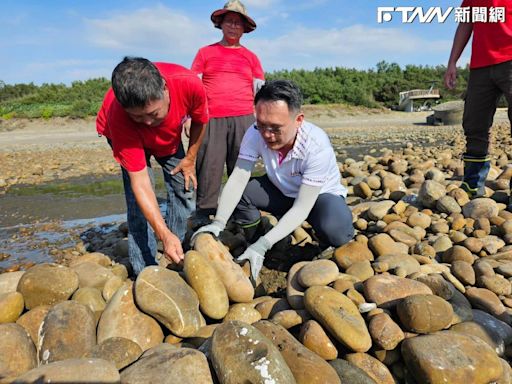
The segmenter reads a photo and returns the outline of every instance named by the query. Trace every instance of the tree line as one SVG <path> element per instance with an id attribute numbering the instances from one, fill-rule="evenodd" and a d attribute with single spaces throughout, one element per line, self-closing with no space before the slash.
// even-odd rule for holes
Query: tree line
<path id="1" fill-rule="evenodd" d="M 289 79 L 297 83 L 303 91 L 305 104 L 333 104 L 337 103 L 374 108 L 384 107 L 391 108 L 398 104 L 399 92 L 415 89 L 429 89 L 432 85 L 440 90 L 443 101 L 460 99 L 466 87 L 469 74 L 469 68 L 459 68 L 457 87 L 452 92 L 444 88 L 443 81 L 445 66 L 427 66 L 407 65 L 403 68 L 397 64 L 381 61 L 372 69 L 362 70 L 340 67 L 327 68 L 283 70 L 266 73 L 266 79 Z M 0 117 L 6 119 L 14 117 L 35 118 L 49 118 L 59 116 L 68 116 L 74 118 L 81 118 L 95 115 L 101 104 L 104 95 L 111 83 L 105 77 L 83 81 L 75 81 L 71 85 L 57 84 L 44 84 L 37 86 L 32 83 L 10 85 L 0 81 Z"/>

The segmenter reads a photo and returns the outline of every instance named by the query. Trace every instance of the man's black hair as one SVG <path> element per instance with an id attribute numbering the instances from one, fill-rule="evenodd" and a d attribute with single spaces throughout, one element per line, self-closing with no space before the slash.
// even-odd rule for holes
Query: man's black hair
<path id="1" fill-rule="evenodd" d="M 277 101 L 281 100 L 287 103 L 288 108 L 291 113 L 297 113 L 300 111 L 303 100 L 302 93 L 296 84 L 289 80 L 274 80 L 265 83 L 260 89 L 255 96 L 254 104 L 256 105 L 259 101 Z"/>
<path id="2" fill-rule="evenodd" d="M 147 59 L 139 57 L 125 57 L 115 68 L 112 74 L 112 89 L 117 99 L 123 108 L 144 107 L 149 101 L 163 99 L 164 81 L 155 65 Z"/>

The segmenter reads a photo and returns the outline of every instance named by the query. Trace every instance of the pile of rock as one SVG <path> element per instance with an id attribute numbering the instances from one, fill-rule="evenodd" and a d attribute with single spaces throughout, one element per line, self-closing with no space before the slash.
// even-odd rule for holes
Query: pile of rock
<path id="1" fill-rule="evenodd" d="M 433 154 L 410 147 L 399 153 L 384 153 L 379 159 L 368 156 L 361 162 L 349 160 L 340 165 L 349 194 L 357 234 L 355 240 L 334 250 L 332 258 L 298 262 L 289 270 L 282 297 L 272 297 L 253 289 L 243 269 L 234 262 L 228 250 L 209 235 L 203 235 L 186 257 L 182 272 L 158 266 L 148 267 L 132 282 L 125 267 L 98 253 L 87 253 L 67 265 L 39 264 L 26 271 L 0 274 L 0 377 L 2 381 L 33 382 L 43 375 L 45 380 L 74 382 L 287 383 L 512 383 L 509 361 L 512 356 L 512 213 L 506 210 L 511 171 L 502 160 L 496 161 L 490 174 L 488 197 L 471 200 L 454 179 L 461 174 L 461 163 L 448 152 Z M 295 241 L 312 242 L 314 237 L 307 225 L 295 232 Z"/>

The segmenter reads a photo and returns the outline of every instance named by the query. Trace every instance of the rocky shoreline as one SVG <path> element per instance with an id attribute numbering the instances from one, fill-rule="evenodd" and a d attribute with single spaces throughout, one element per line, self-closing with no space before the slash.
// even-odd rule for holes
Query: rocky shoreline
<path id="1" fill-rule="evenodd" d="M 512 356 L 512 213 L 506 209 L 512 168 L 508 168 L 511 144 L 509 123 L 497 123 L 493 128 L 493 158 L 485 198 L 471 200 L 459 187 L 463 164 L 460 158 L 464 142 L 459 127 L 443 127 L 407 137 L 401 144 L 390 140 L 387 150 L 382 143 L 359 158 L 346 157 L 368 132 L 354 130 L 352 135 L 333 135 L 333 144 L 343 160 L 338 164 L 349 193 L 347 200 L 353 211 L 356 239 L 337 249 L 321 252 L 307 222 L 293 233 L 292 248 L 272 251 L 266 261 L 259 284 L 252 292 L 247 283 L 247 266 L 241 267 L 230 259 L 240 251 L 233 244 L 230 253 L 212 238 L 187 255 L 186 267 L 162 265 L 147 268 L 137 277 L 132 276 L 127 258 L 125 224 L 106 232 L 93 227 L 81 233 L 75 245 L 55 252 L 55 263 L 36 264 L 0 274 L 0 382 L 34 382 L 40 377 L 56 382 L 271 383 L 512 383 L 510 364 Z M 239 278 L 236 283 L 227 280 L 222 271 L 230 267 Z"/>

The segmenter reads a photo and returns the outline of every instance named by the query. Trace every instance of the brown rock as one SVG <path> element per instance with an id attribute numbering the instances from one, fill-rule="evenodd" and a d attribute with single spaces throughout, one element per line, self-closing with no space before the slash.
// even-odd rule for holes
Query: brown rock
<path id="1" fill-rule="evenodd" d="M 408 368 L 419 383 L 448 383 L 452 384 L 487 383 L 497 380 L 503 372 L 500 361 L 494 350 L 478 338 L 464 335 L 449 331 L 443 331 L 438 333 L 406 339 L 402 344 L 402 355 Z"/>
<path id="2" fill-rule="evenodd" d="M 105 340 L 101 343 L 95 346 L 87 353 L 83 356 L 89 358 L 96 358 L 106 360 L 114 363 L 117 369 L 120 370 L 136 361 L 141 356 L 143 351 L 138 344 L 128 339 L 120 337 L 114 337 Z"/>
<path id="3" fill-rule="evenodd" d="M 339 247 L 335 250 L 334 255 L 335 260 L 339 267 L 343 269 L 347 269 L 352 263 L 359 261 L 370 260 L 370 261 L 374 259 L 372 252 L 369 249 L 367 245 L 360 242 L 354 241 L 350 241 L 350 242 Z"/>
<path id="4" fill-rule="evenodd" d="M 39 305 L 52 305 L 65 300 L 69 299 L 74 292 L 78 287 L 79 281 L 76 272 L 64 266 L 56 264 L 38 264 L 29 269 L 20 279 L 17 290 L 22 294 L 25 301 L 25 308 L 32 309 Z"/>
<path id="5" fill-rule="evenodd" d="M 333 360 L 337 358 L 338 352 L 330 338 L 319 323 L 314 320 L 309 320 L 303 324 L 300 331 L 299 340 L 306 347 L 318 355 L 325 360 Z"/>
<path id="6" fill-rule="evenodd" d="M 346 360 L 351 363 L 358 367 L 368 374 L 374 381 L 380 384 L 395 384 L 393 377 L 387 367 L 378 360 L 371 356 L 365 353 L 350 353 L 345 356 Z"/>
<path id="7" fill-rule="evenodd" d="M 379 347 L 385 350 L 393 350 L 404 338 L 404 333 L 400 328 L 391 318 L 387 313 L 382 313 L 371 317 L 369 324 L 369 331 L 373 341 Z"/>
<path id="8" fill-rule="evenodd" d="M 17 324 L 10 323 L 8 324 L 0 324 L 0 380 L 6 383 L 10 382 L 16 377 L 36 367 L 37 365 L 37 359 L 36 350 L 32 342 L 30 337 L 23 327 Z"/>
<path id="9" fill-rule="evenodd" d="M 46 316 L 51 306 L 45 305 L 41 305 L 25 313 L 19 317 L 16 323 L 22 326 L 29 334 L 35 346 L 39 345 L 39 331 L 41 324 Z"/>
<path id="10" fill-rule="evenodd" d="M 407 330 L 417 333 L 429 333 L 438 331 L 448 327 L 451 323 L 453 316 L 453 310 L 451 305 L 445 300 L 440 297 L 433 295 L 420 294 L 408 296 L 398 303 L 397 308 L 397 313 L 401 322 Z"/>
<path id="11" fill-rule="evenodd" d="M 374 302 L 379 306 L 388 308 L 393 307 L 397 304 L 399 300 L 405 297 L 416 294 L 432 294 L 431 289 L 424 284 L 410 279 L 402 278 L 391 275 L 377 275 L 370 278 L 364 282 L 364 295 L 369 302 Z"/>
<path id="12" fill-rule="evenodd" d="M 339 378 L 333 368 L 319 356 L 308 349 L 300 343 L 285 329 L 278 325 L 262 320 L 253 325 L 278 348 L 284 358 L 286 363 L 292 372 L 297 384 L 310 384 L 317 383 L 321 384 L 328 383 L 340 383 Z"/>
<path id="13" fill-rule="evenodd" d="M 40 336 L 38 348 L 38 356 L 40 365 L 68 359 L 79 358 L 92 349 L 96 343 L 96 322 L 93 314 L 91 310 L 85 306 L 75 301 L 67 301 L 54 305 L 49 311 L 42 324 L 39 332 Z"/>

